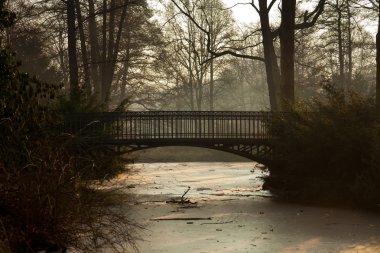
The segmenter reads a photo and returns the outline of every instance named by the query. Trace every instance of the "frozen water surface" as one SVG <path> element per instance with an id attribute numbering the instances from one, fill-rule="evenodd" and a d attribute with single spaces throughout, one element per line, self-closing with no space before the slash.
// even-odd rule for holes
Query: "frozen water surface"
<path id="1" fill-rule="evenodd" d="M 127 206 L 136 221 L 146 226 L 141 235 L 145 240 L 139 242 L 140 252 L 145 253 L 202 253 L 216 252 L 220 253 L 235 252 L 241 253 L 256 252 L 280 253 L 291 252 L 314 252 L 326 253 L 330 252 L 353 253 L 380 252 L 380 215 L 362 211 L 327 208 L 280 203 L 273 201 L 268 192 L 262 190 L 262 177 L 266 175 L 265 171 L 255 167 L 255 163 L 231 162 L 221 163 L 176 162 L 172 163 L 137 163 L 132 166 L 135 173 L 122 175 L 113 182 L 117 185 L 129 185 L 129 191 L 135 195 L 134 204 Z M 178 200 L 190 188 L 185 197 L 194 204 L 174 203 L 170 200 Z"/>

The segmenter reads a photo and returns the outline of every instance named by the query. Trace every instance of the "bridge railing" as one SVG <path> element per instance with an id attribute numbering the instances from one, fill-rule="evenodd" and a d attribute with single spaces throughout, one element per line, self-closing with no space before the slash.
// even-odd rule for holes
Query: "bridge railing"
<path id="1" fill-rule="evenodd" d="M 66 116 L 64 130 L 72 132 L 85 131 L 105 131 L 113 140 L 136 140 L 169 139 L 269 139 L 267 124 L 271 116 L 271 112 L 213 111 L 215 112 L 201 111 L 145 111 L 143 112 L 117 112 L 95 113 L 80 113 L 70 114 Z"/>

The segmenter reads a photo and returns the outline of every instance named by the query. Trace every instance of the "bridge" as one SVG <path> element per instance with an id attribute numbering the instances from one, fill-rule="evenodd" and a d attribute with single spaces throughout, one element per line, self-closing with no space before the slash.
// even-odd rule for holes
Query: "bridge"
<path id="1" fill-rule="evenodd" d="M 64 131 L 72 133 L 84 132 L 91 134 L 98 134 L 102 136 L 100 143 L 116 147 L 118 151 L 128 152 L 150 148 L 169 146 L 188 146 L 208 148 L 236 154 L 262 163 L 266 163 L 270 160 L 272 152 L 267 124 L 272 114 L 268 112 L 221 111 L 141 111 L 139 112 L 110 112 L 88 113 L 77 113 L 66 115 L 64 123 Z"/>

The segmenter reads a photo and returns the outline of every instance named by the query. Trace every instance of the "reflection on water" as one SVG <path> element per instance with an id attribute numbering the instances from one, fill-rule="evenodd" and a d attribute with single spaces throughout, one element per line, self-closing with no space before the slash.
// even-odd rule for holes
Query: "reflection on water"
<path id="1" fill-rule="evenodd" d="M 190 186 L 190 190 L 185 196 L 193 201 L 206 200 L 216 200 L 245 198 L 255 196 L 270 196 L 269 192 L 262 190 L 262 186 L 263 182 L 262 177 L 266 176 L 267 172 L 252 163 L 232 162 L 234 163 L 209 163 L 189 162 L 187 163 L 137 163 L 133 165 L 133 169 L 134 173 L 121 175 L 116 182 L 119 184 L 130 184 L 139 186 L 133 192 L 139 195 L 153 195 L 158 198 L 163 197 L 180 197 Z"/>

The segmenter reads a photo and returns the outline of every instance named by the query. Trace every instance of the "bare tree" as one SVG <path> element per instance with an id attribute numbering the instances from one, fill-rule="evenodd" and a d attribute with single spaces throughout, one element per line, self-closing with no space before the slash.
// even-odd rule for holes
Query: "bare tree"
<path id="1" fill-rule="evenodd" d="M 277 62 L 277 57 L 274 45 L 274 41 L 278 36 L 282 37 L 282 42 L 288 45 L 282 47 L 284 51 L 289 49 L 292 54 L 292 43 L 288 40 L 292 38 L 292 35 L 288 36 L 285 34 L 294 34 L 294 30 L 306 29 L 315 25 L 324 8 L 325 0 L 320 0 L 313 11 L 309 12 L 305 12 L 302 16 L 302 21 L 298 23 L 289 19 L 296 17 L 294 16 L 296 6 L 294 2 L 282 1 L 281 15 L 285 15 L 281 20 L 281 24 L 279 28 L 273 29 L 270 22 L 270 12 L 277 0 L 273 0 L 268 3 L 267 0 L 261 0 L 257 3 L 253 0 L 250 4 L 258 14 L 260 18 L 262 41 L 264 49 L 264 57 L 252 55 L 242 54 L 241 49 L 229 50 L 213 51 L 210 45 L 211 38 L 210 31 L 207 27 L 203 27 L 191 14 L 184 1 L 180 0 L 172 0 L 179 10 L 196 24 L 197 28 L 204 32 L 207 36 L 207 48 L 213 58 L 227 55 L 261 61 L 265 62 L 266 68 L 268 88 L 271 106 L 271 109 L 275 111 L 279 109 L 279 98 L 282 100 L 290 99 L 288 102 L 292 104 L 294 99 L 294 81 L 284 79 L 289 77 L 289 71 L 294 73 L 294 64 L 286 65 L 287 60 L 284 60 L 283 65 L 280 67 L 285 69 L 281 72 Z M 288 51 L 281 57 L 289 57 Z M 280 74 L 286 72 L 285 76 Z M 282 89 L 279 87 L 285 87 Z"/>
<path id="2" fill-rule="evenodd" d="M 205 108 L 209 110 L 214 110 L 215 90 L 215 78 L 221 68 L 220 61 L 212 58 L 207 48 L 209 46 L 215 50 L 224 46 L 226 40 L 231 39 L 231 31 L 233 31 L 233 21 L 231 15 L 231 11 L 226 10 L 222 2 L 218 0 L 209 1 L 201 0 L 195 0 L 191 1 L 187 1 L 187 7 L 194 19 L 203 26 L 211 30 L 209 45 L 207 35 L 198 29 L 191 19 L 185 16 L 176 14 L 175 5 L 169 4 L 164 18 L 168 20 L 165 24 L 164 31 L 167 42 L 167 46 L 162 50 L 162 55 L 161 59 L 165 64 L 162 69 L 166 73 L 171 76 L 172 85 L 176 91 L 179 100 L 186 98 L 187 107 L 191 110 L 201 110 Z M 171 66 L 170 71 L 166 66 Z"/>
<path id="3" fill-rule="evenodd" d="M 79 87 L 78 66 L 77 59 L 76 36 L 76 28 L 75 21 L 76 17 L 75 10 L 75 0 L 66 0 L 67 16 L 67 30 L 68 38 L 67 36 L 68 44 L 68 56 L 69 60 L 70 92 L 70 97 L 72 102 L 78 101 L 79 97 Z"/>
<path id="4" fill-rule="evenodd" d="M 88 60 L 86 38 L 84 29 L 82 13 L 81 9 L 80 2 L 79 0 L 75 0 L 76 10 L 77 14 L 78 28 L 80 37 L 81 53 L 83 66 L 84 80 L 84 84 L 87 97 L 90 97 L 92 93 L 92 87 L 90 81 L 90 73 Z"/>

